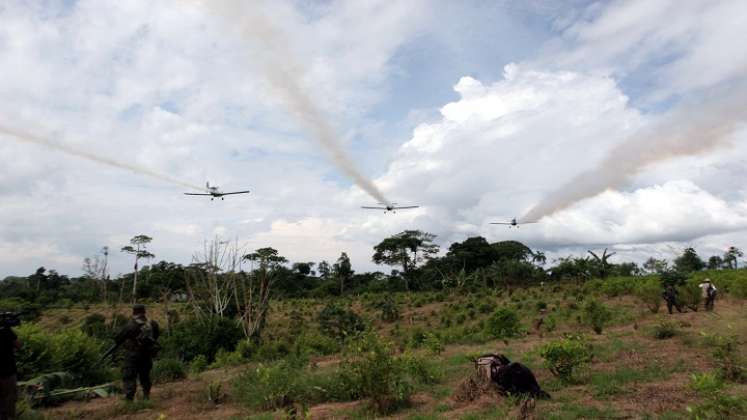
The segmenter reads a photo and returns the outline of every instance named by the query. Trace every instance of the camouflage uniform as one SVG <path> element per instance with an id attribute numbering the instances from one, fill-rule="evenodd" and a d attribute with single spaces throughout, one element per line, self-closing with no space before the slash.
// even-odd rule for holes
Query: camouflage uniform
<path id="1" fill-rule="evenodd" d="M 149 399 L 151 387 L 150 373 L 153 363 L 153 356 L 152 349 L 144 348 L 140 342 L 139 338 L 142 330 L 147 322 L 152 330 L 153 339 L 157 340 L 159 335 L 159 329 L 158 324 L 154 321 L 147 319 L 144 313 L 136 315 L 120 330 L 115 339 L 117 345 L 122 345 L 125 353 L 122 371 L 123 386 L 126 399 L 133 400 L 136 392 L 138 378 L 143 391 L 143 395 L 144 399 Z"/>
<path id="2" fill-rule="evenodd" d="M 682 308 L 678 301 L 677 291 L 673 286 L 669 285 L 664 289 L 663 296 L 667 304 L 669 314 L 673 314 L 672 310 L 674 306 L 678 312 L 682 313 Z"/>

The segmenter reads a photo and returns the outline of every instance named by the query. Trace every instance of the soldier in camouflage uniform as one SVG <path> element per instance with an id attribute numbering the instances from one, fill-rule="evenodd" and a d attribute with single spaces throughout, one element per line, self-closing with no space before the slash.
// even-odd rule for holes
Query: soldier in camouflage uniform
<path id="1" fill-rule="evenodd" d="M 151 385 L 150 374 L 154 358 L 159 348 L 157 341 L 160 334 L 158 324 L 154 321 L 146 319 L 145 305 L 133 305 L 133 318 L 120 330 L 115 339 L 115 347 L 123 346 L 125 351 L 122 373 L 124 393 L 127 400 L 133 400 L 136 392 L 138 378 L 143 391 L 143 399 L 148 400 L 150 396 Z"/>

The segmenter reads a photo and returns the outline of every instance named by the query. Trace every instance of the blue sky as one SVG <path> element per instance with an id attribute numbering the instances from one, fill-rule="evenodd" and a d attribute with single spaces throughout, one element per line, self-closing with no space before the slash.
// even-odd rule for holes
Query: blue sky
<path id="1" fill-rule="evenodd" d="M 747 154 L 743 112 L 731 103 L 744 92 L 747 58 L 738 42 L 747 19 L 745 2 L 612 1 L 608 2 L 482 1 L 284 1 L 249 4 L 232 0 L 164 2 L 10 1 L 0 11 L 0 149 L 5 164 L 0 171 L 0 276 L 31 273 L 40 265 L 76 275 L 83 260 L 105 245 L 118 250 L 135 234 L 153 235 L 152 251 L 160 258 L 187 264 L 207 239 L 236 238 L 249 249 L 272 245 L 293 261 L 332 260 L 346 250 L 359 270 L 376 269 L 370 259 L 371 247 L 387 236 L 408 228 L 436 232 L 442 246 L 478 233 L 492 240 L 516 239 L 547 251 L 551 259 L 607 246 L 619 252 L 616 258 L 640 261 L 650 256 L 669 257 L 690 245 L 706 256 L 743 243 L 742 233 L 747 226 L 747 192 L 742 185 Z M 283 84 L 292 80 L 337 137 L 336 144 L 352 157 L 353 166 L 394 202 L 422 204 L 419 210 L 391 215 L 363 211 L 358 207 L 373 202 L 328 155 Z M 176 179 L 178 184 L 86 160 L 23 141 L 8 131 L 41 137 L 91 155 L 114 159 Z M 200 186 L 207 180 L 226 189 L 252 189 L 252 194 L 216 203 L 184 196 L 185 184 Z M 491 221 L 521 216 L 542 202 L 555 209 L 530 228 L 510 231 L 489 225 Z M 125 255 L 112 253 L 113 274 L 127 270 L 131 263 Z M 574 183 L 573 179 L 601 179 L 602 189 Z M 256 30 L 266 24 L 273 36 Z M 554 197 L 576 197 L 556 203 Z"/>

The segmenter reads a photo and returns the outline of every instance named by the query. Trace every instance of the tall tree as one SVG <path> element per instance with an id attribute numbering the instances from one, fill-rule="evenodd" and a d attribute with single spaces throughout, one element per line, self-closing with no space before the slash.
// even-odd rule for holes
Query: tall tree
<path id="1" fill-rule="evenodd" d="M 724 264 L 722 257 L 718 256 L 711 256 L 708 261 L 707 266 L 707 268 L 711 270 L 715 270 L 723 268 Z"/>
<path id="2" fill-rule="evenodd" d="M 456 242 L 451 245 L 445 257 L 456 270 L 465 270 L 465 272 L 470 273 L 478 269 L 490 266 L 493 262 L 497 261 L 499 256 L 497 251 L 488 242 L 485 238 L 480 236 L 476 237 L 471 237 L 462 242 Z"/>
<path id="3" fill-rule="evenodd" d="M 727 267 L 731 269 L 738 269 L 738 258 L 743 256 L 745 254 L 741 250 L 733 246 L 731 246 L 724 254 L 723 260 Z"/>
<path id="4" fill-rule="evenodd" d="M 152 238 L 146 235 L 137 235 L 130 240 L 130 244 L 121 248 L 121 251 L 134 256 L 134 275 L 132 297 L 133 302 L 135 302 L 137 294 L 138 268 L 138 264 L 139 260 L 144 258 L 146 259 L 153 258 L 156 256 L 147 250 L 147 246 L 152 240 Z"/>
<path id="5" fill-rule="evenodd" d="M 371 260 L 377 264 L 384 264 L 393 266 L 400 265 L 403 269 L 403 275 L 406 290 L 410 290 L 409 283 L 409 278 L 413 269 L 415 269 L 419 263 L 428 259 L 438 253 L 439 249 L 438 245 L 432 243 L 436 235 L 429 233 L 416 230 L 408 230 L 385 239 L 373 248 L 375 252 Z"/>
<path id="6" fill-rule="evenodd" d="M 705 263 L 698 255 L 694 248 L 689 247 L 684 249 L 683 254 L 678 257 L 674 260 L 674 265 L 676 270 L 683 273 L 686 273 L 699 271 L 706 267 Z"/>
<path id="7" fill-rule="evenodd" d="M 342 252 L 336 263 L 333 266 L 333 276 L 337 279 L 339 283 L 339 287 L 340 295 L 344 294 L 345 285 L 349 283 L 352 278 L 354 274 L 350 260 L 348 256 L 345 252 Z"/>
<path id="8" fill-rule="evenodd" d="M 236 305 L 239 310 L 243 330 L 246 337 L 257 345 L 261 340 L 261 336 L 264 329 L 269 308 L 272 289 L 278 274 L 288 260 L 280 255 L 277 250 L 268 247 L 258 249 L 253 253 L 244 255 L 243 259 L 252 262 L 252 269 L 249 274 L 243 273 L 235 283 L 235 291 Z"/>

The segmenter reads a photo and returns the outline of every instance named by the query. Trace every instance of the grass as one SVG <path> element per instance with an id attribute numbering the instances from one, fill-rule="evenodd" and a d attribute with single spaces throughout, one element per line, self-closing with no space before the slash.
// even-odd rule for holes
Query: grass
<path id="1" fill-rule="evenodd" d="M 590 383 L 595 397 L 601 399 L 606 399 L 612 396 L 628 393 L 634 388 L 634 383 L 652 382 L 659 380 L 666 380 L 670 373 L 658 366 L 650 366 L 642 369 L 636 369 L 625 367 L 620 368 L 610 373 L 603 373 L 599 372 L 590 374 Z"/>

